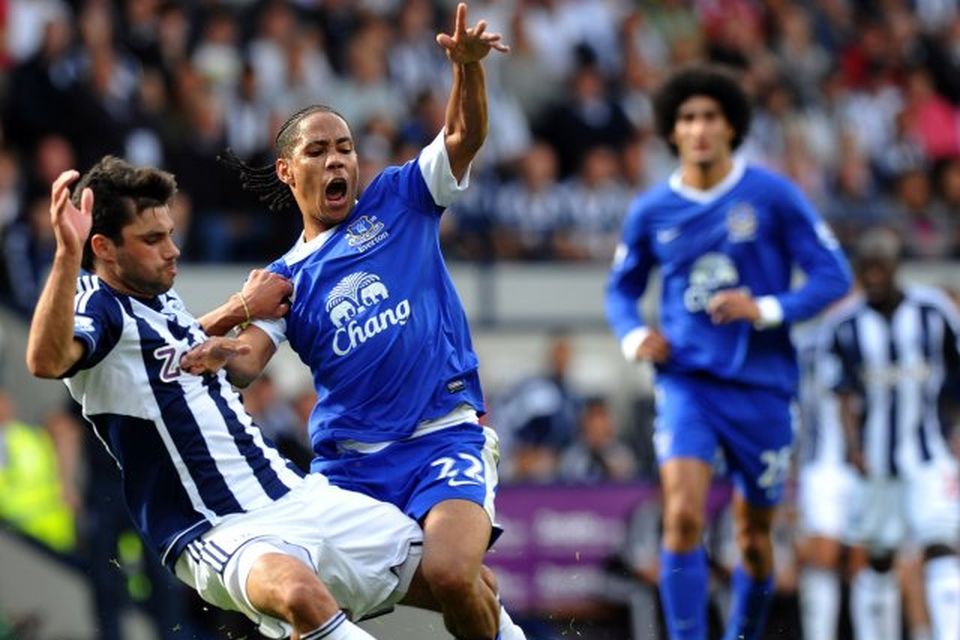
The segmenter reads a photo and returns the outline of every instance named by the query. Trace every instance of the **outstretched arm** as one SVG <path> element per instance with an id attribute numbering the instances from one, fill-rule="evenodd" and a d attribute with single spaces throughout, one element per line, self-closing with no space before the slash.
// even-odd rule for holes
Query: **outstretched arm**
<path id="1" fill-rule="evenodd" d="M 501 42 L 501 34 L 486 32 L 486 21 L 481 20 L 472 28 L 466 28 L 467 5 L 461 2 L 457 7 L 453 35 L 438 34 L 436 39 L 439 45 L 444 48 L 453 68 L 453 81 L 446 108 L 445 127 L 445 143 L 452 172 L 459 183 L 463 179 L 471 162 L 483 143 L 487 133 L 487 101 L 484 72 L 481 62 L 492 48 L 505 53 L 510 49 Z"/>
<path id="2" fill-rule="evenodd" d="M 79 211 L 71 202 L 69 185 L 79 178 L 79 171 L 69 170 L 60 174 L 51 187 L 51 221 L 56 239 L 56 251 L 52 266 L 32 318 L 25 360 L 32 375 L 44 378 L 57 378 L 66 372 L 83 357 L 85 346 L 74 338 L 74 298 L 82 259 L 83 247 L 92 225 L 93 192 L 88 188 L 83 191 Z"/>

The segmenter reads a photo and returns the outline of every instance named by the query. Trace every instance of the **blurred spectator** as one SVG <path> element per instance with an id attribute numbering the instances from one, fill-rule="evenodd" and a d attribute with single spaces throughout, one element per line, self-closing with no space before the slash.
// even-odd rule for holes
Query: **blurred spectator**
<path id="1" fill-rule="evenodd" d="M 558 170 L 558 159 L 553 147 L 543 142 L 538 142 L 531 147 L 520 161 L 517 179 L 508 182 L 495 191 L 495 202 L 493 206 L 493 238 L 495 257 L 502 259 L 540 260 L 557 258 L 558 235 L 566 210 L 565 195 L 557 182 Z"/>
<path id="2" fill-rule="evenodd" d="M 71 16 L 66 6 L 57 4 L 60 8 L 45 15 L 41 48 L 31 57 L 17 64 L 12 70 L 4 94 L 3 131 L 20 150 L 29 150 L 41 137 L 54 133 L 68 133 L 68 127 L 64 115 L 63 105 L 68 104 L 69 93 L 76 78 L 68 59 L 72 36 L 71 25 Z"/>
<path id="3" fill-rule="evenodd" d="M 559 173 L 561 178 L 567 177 L 578 171 L 584 150 L 599 145 L 607 146 L 619 150 L 632 135 L 633 127 L 619 103 L 613 99 L 593 51 L 581 45 L 577 49 L 579 60 L 570 82 L 570 94 L 548 112 L 537 131 L 557 150 L 559 161 Z"/>
<path id="4" fill-rule="evenodd" d="M 844 248 L 850 248 L 862 232 L 870 226 L 882 224 L 888 221 L 889 208 L 882 198 L 879 186 L 865 158 L 849 137 L 845 136 L 841 145 L 838 166 L 833 182 L 829 187 L 829 195 L 820 209 Z"/>
<path id="5" fill-rule="evenodd" d="M 550 336 L 546 354 L 547 359 L 545 372 L 521 380 L 507 390 L 494 406 L 492 422 L 497 430 L 503 452 L 504 479 L 509 482 L 535 481 L 544 482 L 553 481 L 560 452 L 573 442 L 577 434 L 583 399 L 572 386 L 568 377 L 572 352 L 571 336 L 563 331 L 555 331 Z"/>
<path id="6" fill-rule="evenodd" d="M 55 551 L 66 553 L 74 551 L 76 536 L 73 514 L 64 498 L 61 478 L 58 469 L 56 452 L 50 436 L 44 429 L 26 424 L 16 419 L 12 397 L 0 387 L 0 520 Z"/>
<path id="7" fill-rule="evenodd" d="M 206 20 L 201 38 L 192 55 L 192 63 L 210 87 L 223 96 L 229 95 L 238 83 L 243 67 L 240 52 L 238 26 L 232 14 L 223 8 L 216 8 Z"/>
<path id="8" fill-rule="evenodd" d="M 955 231 L 953 224 L 942 206 L 935 198 L 930 177 L 924 169 L 916 168 L 905 172 L 897 177 L 893 216 L 902 238 L 908 256 L 916 258 L 942 258 L 948 256 L 953 248 L 951 244 Z"/>
<path id="9" fill-rule="evenodd" d="M 53 258 L 55 247 L 55 242 L 49 220 L 49 197 L 44 196 L 36 198 L 29 203 L 24 218 L 6 227 L 0 237 L 2 252 L 0 256 L 0 299 L 26 318 L 32 315 L 40 290 L 42 276 Z"/>
<path id="10" fill-rule="evenodd" d="M 565 482 L 583 483 L 620 482 L 636 478 L 637 463 L 634 454 L 630 448 L 618 439 L 617 427 L 606 399 L 599 397 L 586 399 L 582 410 L 577 440 L 562 453 L 559 462 L 559 478 Z"/>
<path id="11" fill-rule="evenodd" d="M 24 192 L 24 187 L 18 159 L 13 152 L 8 149 L 0 148 L 0 235 L 4 228 L 18 217 L 23 206 Z"/>
<path id="12" fill-rule="evenodd" d="M 612 259 L 620 234 L 623 219 L 631 201 L 636 195 L 623 180 L 617 153 L 612 147 L 595 146 L 584 150 L 579 170 L 576 176 L 562 184 L 561 191 L 565 205 L 556 257 L 569 260 L 583 260 L 608 261 Z"/>
<path id="13" fill-rule="evenodd" d="M 323 97 L 349 122 L 355 123 L 356 128 L 361 129 L 374 117 L 383 117 L 396 127 L 402 118 L 405 106 L 403 96 L 397 87 L 388 79 L 386 62 L 389 28 L 382 22 L 372 20 L 352 37 L 348 46 L 347 73 L 337 86 L 329 88 Z"/>
<path id="14" fill-rule="evenodd" d="M 192 624 L 185 616 L 186 588 L 174 579 L 153 553 L 142 544 L 123 502 L 116 461 L 109 455 L 92 428 L 82 422 L 78 406 L 71 403 L 71 409 L 54 413 L 49 420 L 51 432 L 57 434 L 60 467 L 66 483 L 82 483 L 83 491 L 70 493 L 79 496 L 79 550 L 88 561 L 89 577 L 93 594 L 93 606 L 98 638 L 102 640 L 119 640 L 123 637 L 121 619 L 124 611 L 135 604 L 142 604 L 151 621 L 157 638 L 167 640 L 193 637 Z"/>

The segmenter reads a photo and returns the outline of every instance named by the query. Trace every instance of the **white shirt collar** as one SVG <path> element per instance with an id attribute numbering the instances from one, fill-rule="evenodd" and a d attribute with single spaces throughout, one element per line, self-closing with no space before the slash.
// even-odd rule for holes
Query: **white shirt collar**
<path id="1" fill-rule="evenodd" d="M 709 189 L 701 190 L 682 183 L 682 168 L 679 168 L 672 173 L 669 179 L 669 186 L 677 194 L 685 198 L 701 204 L 707 204 L 729 192 L 740 180 L 745 173 L 746 165 L 745 161 L 739 157 L 733 157 L 731 170 L 721 181 Z"/>
<path id="2" fill-rule="evenodd" d="M 284 260 L 289 267 L 303 260 L 323 246 L 339 226 L 337 225 L 326 230 L 319 234 L 310 241 L 306 241 L 302 231 L 295 244 L 288 253 L 284 256 Z"/>

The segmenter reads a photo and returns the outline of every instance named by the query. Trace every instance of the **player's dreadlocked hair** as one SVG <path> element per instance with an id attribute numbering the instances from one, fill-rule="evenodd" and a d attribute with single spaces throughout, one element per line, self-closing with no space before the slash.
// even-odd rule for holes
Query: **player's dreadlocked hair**
<path id="1" fill-rule="evenodd" d="M 271 211 L 280 212 L 294 205 L 293 195 L 289 187 L 279 179 L 273 164 L 256 167 L 250 165 L 239 158 L 229 147 L 216 159 L 238 174 L 243 188 L 258 195 L 259 199 L 266 204 Z M 277 157 L 289 157 L 296 141 L 300 124 L 304 118 L 315 113 L 331 113 L 343 118 L 338 112 L 326 105 L 314 104 L 299 110 L 287 119 L 280 128 L 275 139 L 275 153 Z"/>
<path id="2" fill-rule="evenodd" d="M 751 103 L 746 93 L 732 74 L 722 67 L 707 65 L 700 65 L 686 68 L 671 76 L 655 95 L 653 99 L 656 129 L 659 135 L 670 147 L 677 154 L 677 146 L 670 140 L 675 125 L 679 108 L 688 99 L 695 96 L 705 96 L 716 100 L 734 131 L 734 137 L 731 143 L 731 149 L 737 149 L 748 132 L 751 116 Z"/>
<path id="3" fill-rule="evenodd" d="M 88 187 L 93 191 L 94 197 L 91 229 L 83 249 L 82 266 L 89 271 L 93 269 L 93 253 L 90 240 L 96 233 L 105 236 L 118 246 L 123 242 L 122 230 L 139 214 L 148 209 L 168 205 L 178 189 L 173 174 L 151 167 L 136 167 L 119 158 L 107 155 L 81 177 L 74 190 L 72 197 L 73 204 L 79 208 L 83 190 Z"/>

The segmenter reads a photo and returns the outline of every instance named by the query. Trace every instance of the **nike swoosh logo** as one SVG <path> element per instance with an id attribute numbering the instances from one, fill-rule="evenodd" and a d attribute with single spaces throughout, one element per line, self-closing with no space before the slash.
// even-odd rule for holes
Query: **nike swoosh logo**
<path id="1" fill-rule="evenodd" d="M 480 487 L 481 483 L 476 481 L 461 481 L 453 479 L 448 480 L 448 485 L 453 487 L 457 486 L 472 485 L 476 485 Z"/>

